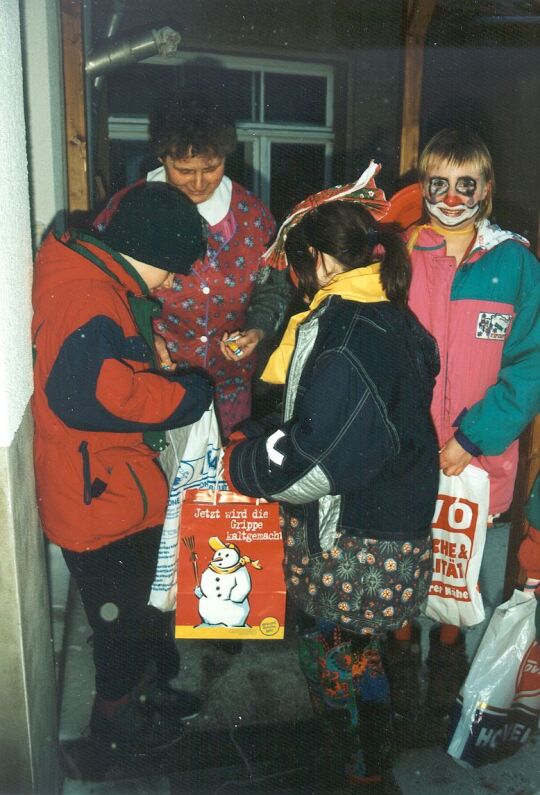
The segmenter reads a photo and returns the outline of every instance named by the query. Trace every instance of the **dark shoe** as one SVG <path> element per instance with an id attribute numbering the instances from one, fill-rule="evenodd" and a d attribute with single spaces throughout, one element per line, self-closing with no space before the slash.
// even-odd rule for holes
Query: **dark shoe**
<path id="1" fill-rule="evenodd" d="M 149 753 L 163 750 L 177 743 L 183 737 L 183 729 L 180 721 L 162 713 L 157 710 L 142 709 L 135 701 L 131 700 L 119 706 L 113 719 L 105 718 L 94 706 L 90 722 L 90 733 L 93 738 L 115 749 L 135 751 L 141 753 Z"/>
<path id="2" fill-rule="evenodd" d="M 395 713 L 402 716 L 414 716 L 418 714 L 420 707 L 420 674 L 422 662 L 421 658 L 420 635 L 420 628 L 414 624 L 411 640 L 397 640 L 392 633 L 387 636 L 383 657 L 384 667 L 390 683 L 392 704 Z"/>
<path id="3" fill-rule="evenodd" d="M 146 711 L 158 710 L 165 715 L 185 721 L 195 718 L 201 711 L 201 701 L 196 695 L 182 690 L 176 690 L 167 683 L 155 679 L 143 681 L 132 693 L 131 699 L 138 701 L 141 707 Z"/>
<path id="4" fill-rule="evenodd" d="M 193 693 L 188 693 L 187 690 L 176 690 L 168 684 L 164 684 L 156 682 L 149 682 L 139 688 L 138 697 L 141 706 L 145 708 L 157 709 L 165 715 L 170 715 L 182 720 L 190 720 L 197 717 L 201 709 L 201 699 Z"/>
<path id="5" fill-rule="evenodd" d="M 466 678 L 470 666 L 467 658 L 464 635 L 461 633 L 456 643 L 451 645 L 441 644 L 439 636 L 439 627 L 434 627 L 430 633 L 430 649 L 426 662 L 428 670 L 428 680 L 426 700 L 426 709 L 440 719 L 444 718 L 450 714 L 462 685 Z"/>

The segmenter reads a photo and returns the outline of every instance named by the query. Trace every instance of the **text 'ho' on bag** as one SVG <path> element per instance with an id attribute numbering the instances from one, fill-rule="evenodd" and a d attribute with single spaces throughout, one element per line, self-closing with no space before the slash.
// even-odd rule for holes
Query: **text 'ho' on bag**
<path id="1" fill-rule="evenodd" d="M 175 634 L 177 638 L 206 639 L 279 640 L 284 638 L 285 600 L 285 584 L 282 566 L 283 546 L 279 520 L 279 505 L 229 492 L 190 489 L 185 495 L 182 505 L 178 567 L 178 584 Z"/>
<path id="2" fill-rule="evenodd" d="M 441 623 L 462 627 L 474 626 L 484 620 L 485 614 L 478 582 L 486 535 L 489 500 L 489 478 L 485 471 L 469 464 L 459 476 L 448 476 L 440 473 L 439 491 L 432 526 L 433 573 L 425 610 L 427 616 Z"/>
<path id="3" fill-rule="evenodd" d="M 219 479 L 218 472 L 220 459 L 222 455 L 220 435 L 213 402 L 211 406 L 198 421 L 186 427 L 167 432 L 168 447 L 160 456 L 160 463 L 169 481 L 170 489 L 159 550 L 155 576 L 148 603 L 163 612 L 173 611 L 176 605 L 178 538 L 182 496 L 188 488 L 207 488 L 228 489 L 227 483 Z"/>
<path id="4" fill-rule="evenodd" d="M 537 729 L 540 712 L 540 648 L 536 638 L 535 618 L 536 600 L 516 589 L 511 598 L 495 610 L 475 657 L 454 709 L 447 752 L 462 765 L 475 767 L 496 762 L 516 752 Z"/>

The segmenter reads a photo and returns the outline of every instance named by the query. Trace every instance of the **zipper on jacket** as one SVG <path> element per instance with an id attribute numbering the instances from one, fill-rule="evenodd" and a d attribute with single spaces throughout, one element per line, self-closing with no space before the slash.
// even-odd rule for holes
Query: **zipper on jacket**
<path id="1" fill-rule="evenodd" d="M 82 457 L 83 481 L 83 500 L 85 505 L 91 504 L 92 500 L 92 486 L 90 466 L 90 460 L 88 450 L 88 442 L 82 441 L 78 449 Z"/>
<path id="2" fill-rule="evenodd" d="M 143 507 L 143 519 L 146 517 L 148 509 L 148 499 L 143 486 L 133 467 L 127 462 L 127 467 L 138 489 L 141 496 Z"/>
<path id="3" fill-rule="evenodd" d="M 444 360 L 441 356 L 440 361 L 441 371 L 438 378 L 442 378 L 442 396 L 440 410 L 440 418 L 439 418 L 441 433 L 446 429 L 447 424 L 446 420 L 447 414 L 446 406 L 447 402 L 447 383 L 448 371 L 449 349 L 449 336 L 451 309 L 451 299 L 453 283 L 457 273 L 457 268 L 453 273 L 448 286 L 447 299 L 445 303 L 445 326 L 444 333 L 445 351 Z M 440 443 L 444 444 L 446 440 L 441 438 Z"/>

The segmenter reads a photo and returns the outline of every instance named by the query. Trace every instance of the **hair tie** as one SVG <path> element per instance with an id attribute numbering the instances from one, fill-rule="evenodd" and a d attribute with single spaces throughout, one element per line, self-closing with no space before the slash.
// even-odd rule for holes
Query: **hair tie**
<path id="1" fill-rule="evenodd" d="M 380 238 L 379 231 L 370 227 L 367 231 L 366 235 L 368 247 L 372 249 L 377 246 L 380 242 Z"/>

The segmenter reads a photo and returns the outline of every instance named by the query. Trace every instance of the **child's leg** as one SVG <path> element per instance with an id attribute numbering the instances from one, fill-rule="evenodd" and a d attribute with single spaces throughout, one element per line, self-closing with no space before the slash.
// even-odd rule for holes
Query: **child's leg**
<path id="1" fill-rule="evenodd" d="M 325 622 L 312 631 L 301 630 L 298 639 L 300 666 L 307 680 L 311 703 L 321 731 L 324 772 L 329 773 L 333 785 L 346 779 L 350 784 L 360 786 L 380 779 L 390 767 L 393 750 L 393 740 L 388 682 L 385 677 L 379 653 L 375 648 L 365 649 L 370 640 L 343 631 Z"/>
<path id="2" fill-rule="evenodd" d="M 392 697 L 392 707 L 397 715 L 415 717 L 420 710 L 420 673 L 422 664 L 419 627 L 412 622 L 404 627 L 389 634 L 386 640 L 384 651 L 384 665 L 390 682 Z"/>
<path id="3" fill-rule="evenodd" d="M 440 625 L 432 628 L 430 632 L 430 647 L 426 663 L 428 670 L 428 683 L 426 699 L 427 710 L 437 718 L 445 718 L 452 709 L 461 687 L 468 673 L 469 667 L 465 645 L 465 638 L 459 627 L 448 625 Z"/>

